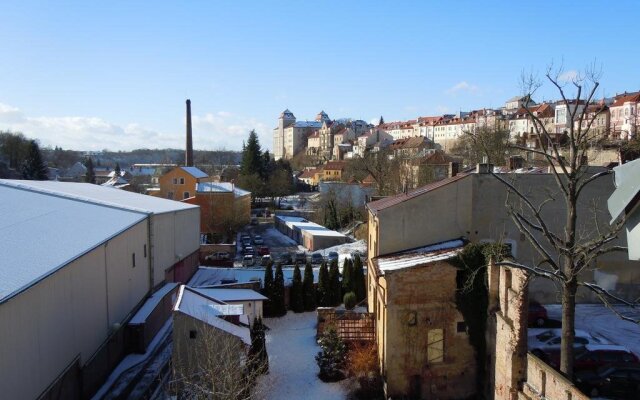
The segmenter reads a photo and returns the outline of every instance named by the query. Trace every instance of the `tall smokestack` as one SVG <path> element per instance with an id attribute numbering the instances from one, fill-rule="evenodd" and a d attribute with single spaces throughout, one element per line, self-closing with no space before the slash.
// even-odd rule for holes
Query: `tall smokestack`
<path id="1" fill-rule="evenodd" d="M 191 110 L 191 103 L 188 98 L 186 101 L 186 114 L 187 112 L 186 119 L 186 157 L 185 164 L 188 168 L 193 166 L 193 156 L 192 133 Z"/>

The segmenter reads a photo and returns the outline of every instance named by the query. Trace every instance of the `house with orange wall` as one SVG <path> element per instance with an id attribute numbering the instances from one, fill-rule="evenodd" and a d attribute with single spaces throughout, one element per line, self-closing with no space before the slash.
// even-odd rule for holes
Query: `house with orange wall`
<path id="1" fill-rule="evenodd" d="M 160 177 L 159 179 L 160 191 L 153 194 L 156 196 L 169 199 L 178 200 L 183 200 L 194 196 L 195 192 L 196 184 L 209 178 L 206 173 L 195 167 L 176 167 L 171 170 Z"/>

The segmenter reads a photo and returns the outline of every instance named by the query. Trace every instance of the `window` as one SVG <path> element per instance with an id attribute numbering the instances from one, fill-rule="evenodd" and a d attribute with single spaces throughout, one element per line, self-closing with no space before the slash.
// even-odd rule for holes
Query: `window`
<path id="1" fill-rule="evenodd" d="M 428 363 L 439 363 L 444 361 L 444 342 L 443 329 L 429 329 L 427 335 L 427 357 Z"/>
<path id="2" fill-rule="evenodd" d="M 463 321 L 459 321 L 461 322 L 457 322 L 456 331 L 458 333 L 466 333 L 466 323 Z"/>
<path id="3" fill-rule="evenodd" d="M 174 197 L 174 192 L 170 191 L 169 193 L 168 191 L 167 198 L 169 199 L 173 199 Z"/>
<path id="4" fill-rule="evenodd" d="M 174 185 L 177 184 L 178 181 L 177 178 L 173 178 L 172 182 L 173 182 Z"/>
<path id="5" fill-rule="evenodd" d="M 185 191 L 183 194 L 183 199 L 186 199 L 190 197 L 190 196 L 189 192 Z"/>
<path id="6" fill-rule="evenodd" d="M 136 260 L 135 253 L 132 253 L 132 267 L 135 268 L 136 266 Z"/>
<path id="7" fill-rule="evenodd" d="M 197 331 L 195 330 L 190 330 L 189 333 L 189 338 L 192 339 L 196 339 L 197 335 Z"/>
<path id="8" fill-rule="evenodd" d="M 144 258 L 148 257 L 147 256 L 147 246 L 145 243 L 143 247 Z"/>
<path id="9" fill-rule="evenodd" d="M 180 180 L 179 180 L 181 185 L 183 185 L 185 183 L 185 179 L 184 178 L 180 178 Z"/>

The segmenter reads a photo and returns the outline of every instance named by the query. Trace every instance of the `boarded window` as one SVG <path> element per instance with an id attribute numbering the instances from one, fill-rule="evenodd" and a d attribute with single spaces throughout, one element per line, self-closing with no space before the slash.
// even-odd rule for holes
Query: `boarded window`
<path id="1" fill-rule="evenodd" d="M 439 363 L 444 361 L 444 342 L 443 329 L 432 329 L 428 331 L 428 336 L 427 340 L 428 342 L 427 351 L 428 363 Z"/>
<path id="2" fill-rule="evenodd" d="M 132 253 L 132 267 L 136 267 L 136 260 L 135 253 Z"/>

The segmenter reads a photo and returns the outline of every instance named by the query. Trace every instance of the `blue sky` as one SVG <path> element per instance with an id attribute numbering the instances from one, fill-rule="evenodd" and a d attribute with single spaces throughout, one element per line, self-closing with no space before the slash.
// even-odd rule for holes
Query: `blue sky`
<path id="1" fill-rule="evenodd" d="M 263 147 L 270 148 L 278 114 L 287 107 L 300 119 L 312 119 L 322 109 L 332 118 L 347 117 L 371 120 L 383 115 L 386 122 L 484 107 L 499 107 L 505 100 L 520 93 L 519 78 L 523 70 L 543 74 L 549 63 L 563 64 L 566 72 L 582 70 L 594 60 L 602 72 L 600 96 L 640 89 L 637 17 L 640 13 L 640 2 L 620 1 L 613 6 L 592 0 L 579 3 L 471 1 L 414 2 L 316 1 L 215 1 L 155 2 L 130 1 L 86 2 L 18 0 L 0 4 L 0 130 L 20 131 L 44 145 L 83 150 L 183 147 L 184 140 L 184 100 L 190 97 L 194 116 L 194 145 L 196 149 L 239 149 L 251 128 L 258 130 Z M 536 100 L 558 98 L 549 84 L 539 90 Z"/>

